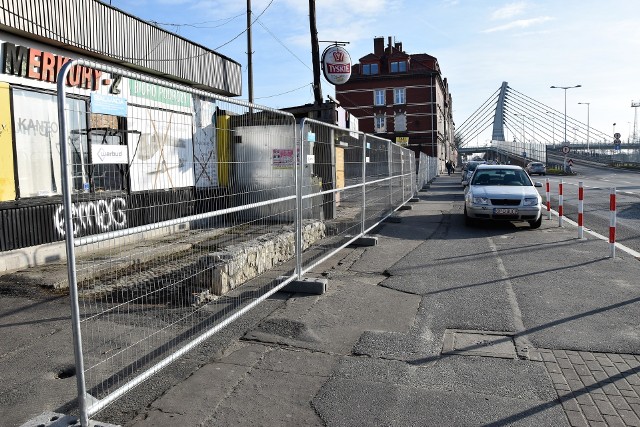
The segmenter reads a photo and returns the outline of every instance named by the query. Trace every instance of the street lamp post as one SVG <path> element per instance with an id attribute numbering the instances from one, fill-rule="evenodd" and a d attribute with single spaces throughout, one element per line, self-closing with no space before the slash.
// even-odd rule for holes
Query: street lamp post
<path id="1" fill-rule="evenodd" d="M 568 89 L 577 88 L 581 87 L 581 85 L 576 85 L 574 86 L 550 86 L 550 88 L 554 88 L 563 89 L 564 91 L 564 139 L 563 144 L 567 144 L 567 96 L 566 94 Z M 565 156 L 564 168 L 566 172 L 566 154 Z"/>
<path id="2" fill-rule="evenodd" d="M 590 149 L 589 145 L 590 133 L 589 116 L 590 118 L 590 102 L 578 102 L 578 104 L 583 105 L 587 105 L 587 142 L 586 140 L 587 148 L 588 153 Z"/>

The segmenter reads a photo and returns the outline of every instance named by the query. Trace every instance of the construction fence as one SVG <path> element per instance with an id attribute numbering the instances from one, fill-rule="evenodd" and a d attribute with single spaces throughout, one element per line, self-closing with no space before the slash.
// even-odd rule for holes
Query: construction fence
<path id="1" fill-rule="evenodd" d="M 80 421 L 84 425 L 99 411 L 291 282 L 370 231 L 409 200 L 435 176 L 435 160 L 421 155 L 416 169 L 415 153 L 378 137 L 308 119 L 297 122 L 291 114 L 227 98 L 120 69 L 80 60 L 66 64 L 58 77 L 59 141 L 51 141 L 52 148 L 60 151 L 61 163 L 52 174 L 62 190 L 64 204 L 55 215 L 58 230 L 65 238 L 68 260 L 68 282 L 71 299 Z M 96 75 L 107 85 L 90 81 Z"/>

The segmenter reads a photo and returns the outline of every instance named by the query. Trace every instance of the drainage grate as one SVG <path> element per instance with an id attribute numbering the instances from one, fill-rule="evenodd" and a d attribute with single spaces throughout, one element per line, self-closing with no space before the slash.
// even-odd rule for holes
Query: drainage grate
<path id="1" fill-rule="evenodd" d="M 516 359 L 517 355 L 513 335 L 507 332 L 465 330 L 447 329 L 444 334 L 443 345 L 441 354 L 446 355 L 456 354 L 461 355 L 470 355 L 499 358 Z"/>

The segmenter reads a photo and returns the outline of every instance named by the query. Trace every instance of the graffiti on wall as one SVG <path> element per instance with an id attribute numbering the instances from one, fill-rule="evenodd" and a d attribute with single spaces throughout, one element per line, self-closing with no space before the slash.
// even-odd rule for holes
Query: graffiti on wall
<path id="1" fill-rule="evenodd" d="M 125 214 L 126 202 L 124 198 L 116 198 L 109 200 L 101 200 L 86 202 L 73 203 L 72 212 L 74 236 L 90 234 L 95 232 L 100 233 L 126 228 L 127 223 Z M 57 231 L 61 237 L 65 237 L 64 216 L 64 206 L 60 206 L 54 213 L 54 223 Z"/>

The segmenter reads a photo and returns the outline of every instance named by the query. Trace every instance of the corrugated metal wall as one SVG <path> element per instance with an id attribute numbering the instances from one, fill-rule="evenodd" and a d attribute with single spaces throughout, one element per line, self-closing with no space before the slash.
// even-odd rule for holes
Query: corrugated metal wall
<path id="1" fill-rule="evenodd" d="M 71 46 L 91 54 L 110 58 L 111 62 L 121 62 L 124 66 L 129 64 L 144 68 L 155 74 L 161 73 L 167 78 L 174 76 L 225 96 L 240 96 L 242 91 L 241 65 L 235 61 L 147 23 L 137 18 L 95 0 L 0 0 L 0 29 L 14 29 L 47 39 L 64 47 Z"/>
<path id="2" fill-rule="evenodd" d="M 0 252 L 29 247 L 63 240 L 63 236 L 56 227 L 57 218 L 62 205 L 60 197 L 52 197 L 51 202 L 24 202 L 25 206 L 6 206 L 0 208 Z M 118 196 L 126 207 L 126 221 L 127 227 L 133 227 L 191 215 L 203 212 L 213 206 L 198 206 L 197 201 L 201 199 L 200 192 L 192 188 L 181 188 L 170 191 L 161 191 L 149 193 L 139 193 L 128 195 L 116 195 L 104 198 L 108 200 Z M 120 227 L 112 227 L 107 230 L 101 229 L 97 226 L 100 213 L 95 210 L 87 210 L 91 215 L 77 220 L 82 222 L 78 227 L 78 237 L 86 236 L 106 231 L 113 231 Z"/>

